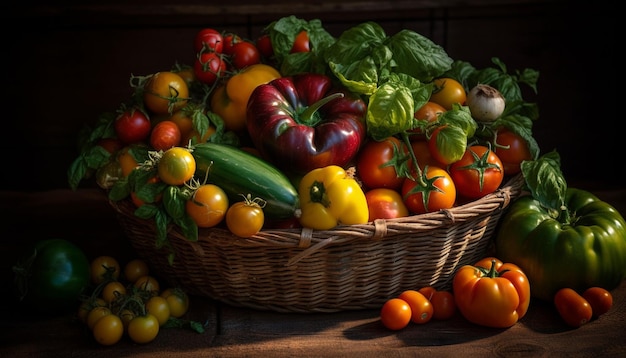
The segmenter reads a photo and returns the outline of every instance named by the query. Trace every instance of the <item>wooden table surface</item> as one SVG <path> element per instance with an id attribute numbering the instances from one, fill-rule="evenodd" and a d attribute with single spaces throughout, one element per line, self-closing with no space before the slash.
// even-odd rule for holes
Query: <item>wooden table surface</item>
<path id="1" fill-rule="evenodd" d="M 447 321 L 432 321 L 422 325 L 412 324 L 400 331 L 389 331 L 380 324 L 378 309 L 322 314 L 285 314 L 233 307 L 201 297 L 191 296 L 191 309 L 185 318 L 205 324 L 205 332 L 199 333 L 183 328 L 162 329 L 155 341 L 145 345 L 134 344 L 126 337 L 112 347 L 99 346 L 72 313 L 51 317 L 43 317 L 31 314 L 11 298 L 9 285 L 2 285 L 0 324 L 0 357 L 163 357 L 167 356 L 186 357 L 218 356 L 223 357 L 258 356 L 364 356 L 388 357 L 407 356 L 534 356 L 602 357 L 626 356 L 626 281 L 613 291 L 614 306 L 608 313 L 577 329 L 566 326 L 550 304 L 533 301 L 527 314 L 520 322 L 507 329 L 494 329 L 471 324 L 459 315 Z M 114 212 L 98 189 L 82 189 L 76 192 L 65 190 L 26 193 L 14 192 L 0 192 L 0 208 L 6 220 L 1 230 L 2 280 L 7 283 L 12 281 L 11 267 L 15 260 L 15 251 L 28 242 L 45 237 L 63 237 L 78 244 L 91 259 L 102 254 L 114 255 L 122 262 L 137 257 L 115 222 Z M 593 191 L 624 214 L 626 206 L 626 189 L 602 189 Z"/>

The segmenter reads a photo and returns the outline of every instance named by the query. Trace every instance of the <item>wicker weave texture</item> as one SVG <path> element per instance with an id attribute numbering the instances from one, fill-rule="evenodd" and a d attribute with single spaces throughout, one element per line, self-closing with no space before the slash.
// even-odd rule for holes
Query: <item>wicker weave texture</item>
<path id="1" fill-rule="evenodd" d="M 239 238 L 223 228 L 201 229 L 197 243 L 184 238 L 176 226 L 171 226 L 168 237 L 176 256 L 171 266 L 167 259 L 169 248 L 157 249 L 154 222 L 133 216 L 134 206 L 130 201 L 111 203 L 118 212 L 119 221 L 138 254 L 149 262 L 156 274 L 170 285 L 180 287 L 190 294 L 203 296 L 236 306 L 281 312 L 298 312 L 305 313 L 380 308 L 385 301 L 407 289 L 417 289 L 424 286 L 433 286 L 439 289 L 450 289 L 454 271 L 461 266 L 475 262 L 485 255 L 502 212 L 522 190 L 523 178 L 519 174 L 511 179 L 499 190 L 478 200 L 446 210 L 437 212 L 359 225 L 341 226 L 325 231 L 315 231 L 306 229 L 264 230 L 250 239 Z"/>

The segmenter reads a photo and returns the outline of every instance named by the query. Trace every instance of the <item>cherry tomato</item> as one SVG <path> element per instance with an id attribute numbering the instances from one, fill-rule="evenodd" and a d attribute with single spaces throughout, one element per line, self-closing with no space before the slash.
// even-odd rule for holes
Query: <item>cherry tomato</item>
<path id="1" fill-rule="evenodd" d="M 433 306 L 429 300 L 421 293 L 415 290 L 406 290 L 400 294 L 398 298 L 402 299 L 408 303 L 411 309 L 411 320 L 413 323 L 422 324 L 429 322 L 433 316 Z"/>
<path id="2" fill-rule="evenodd" d="M 109 307 L 103 306 L 96 306 L 87 314 L 86 321 L 87 325 L 90 330 L 93 330 L 94 327 L 99 320 L 104 317 L 109 315 L 113 315 Z"/>
<path id="3" fill-rule="evenodd" d="M 122 309 L 118 314 L 121 320 L 125 330 L 127 330 L 130 322 L 132 320 L 136 317 L 135 313 L 132 310 L 128 309 Z"/>
<path id="4" fill-rule="evenodd" d="M 467 98 L 467 94 L 462 84 L 453 78 L 440 78 L 433 80 L 434 88 L 429 101 L 439 104 L 447 110 L 451 110 L 454 103 L 464 105 Z"/>
<path id="5" fill-rule="evenodd" d="M 126 295 L 127 291 L 125 285 L 118 281 L 111 281 L 104 286 L 102 290 L 101 295 L 104 300 L 109 303 L 113 302 L 120 297 Z"/>
<path id="6" fill-rule="evenodd" d="M 136 168 L 140 165 L 135 158 L 132 153 L 132 146 L 126 146 L 119 151 L 116 158 L 120 166 L 121 170 L 123 176 L 126 177 Z"/>
<path id="7" fill-rule="evenodd" d="M 179 128 L 177 124 L 172 121 L 166 120 L 162 121 L 155 125 L 151 132 L 150 140 L 150 144 L 156 151 L 162 150 L 164 151 L 180 144 L 181 142 L 181 133 Z"/>
<path id="8" fill-rule="evenodd" d="M 456 312 L 456 305 L 453 294 L 449 291 L 440 291 L 431 286 L 426 286 L 419 289 L 418 292 L 422 293 L 431 303 L 433 307 L 433 319 L 440 320 L 445 320 L 451 318 Z"/>
<path id="9" fill-rule="evenodd" d="M 504 176 L 504 172 L 502 163 L 496 154 L 486 146 L 478 145 L 474 145 L 467 148 L 466 152 L 461 159 L 450 165 L 448 170 L 456 188 L 458 194 L 466 198 L 473 199 L 478 199 L 497 190 L 502 182 Z"/>
<path id="10" fill-rule="evenodd" d="M 181 185 L 190 180 L 195 173 L 196 167 L 196 163 L 195 159 L 191 153 L 187 148 L 179 147 L 173 147 L 164 152 L 158 163 L 158 175 L 161 180 L 167 184 L 172 185 Z"/>
<path id="11" fill-rule="evenodd" d="M 399 189 L 405 179 L 398 176 L 394 163 L 406 154 L 406 149 L 403 143 L 395 137 L 389 137 L 381 141 L 377 141 L 373 140 L 366 142 L 358 154 L 356 161 L 357 174 L 363 184 L 367 189 L 382 188 Z"/>
<path id="12" fill-rule="evenodd" d="M 197 79 L 195 75 L 195 73 L 192 66 L 187 65 L 183 65 L 173 71 L 181 77 L 187 84 L 187 88 L 191 89 Z"/>
<path id="13" fill-rule="evenodd" d="M 129 109 L 120 114 L 116 119 L 114 123 L 114 129 L 117 136 L 122 143 L 127 144 L 131 144 L 145 141 L 148 137 L 152 128 L 150 120 L 143 112 L 137 109 Z"/>
<path id="14" fill-rule="evenodd" d="M 145 260 L 139 259 L 133 259 L 127 263 L 124 267 L 124 278 L 130 283 L 136 282 L 138 278 L 148 275 L 150 272 L 148 265 Z"/>
<path id="15" fill-rule="evenodd" d="M 118 316 L 113 314 L 110 314 L 103 317 L 96 322 L 92 330 L 93 336 L 96 341 L 102 345 L 110 346 L 120 341 L 122 337 L 124 332 L 124 328 L 122 320 Z"/>
<path id="16" fill-rule="evenodd" d="M 220 223 L 224 218 L 229 208 L 229 200 L 226 193 L 219 186 L 212 184 L 205 184 L 200 186 L 186 203 L 185 209 L 187 214 L 192 218 L 198 227 L 205 228 L 212 227 Z"/>
<path id="17" fill-rule="evenodd" d="M 233 46 L 238 43 L 244 41 L 241 37 L 236 34 L 230 33 L 223 35 L 223 46 L 222 53 L 226 54 L 227 55 L 232 56 L 234 51 Z"/>
<path id="18" fill-rule="evenodd" d="M 147 313 L 151 314 L 156 317 L 159 323 L 159 326 L 163 326 L 167 321 L 170 317 L 170 310 L 169 305 L 167 299 L 161 296 L 152 296 L 146 301 L 145 305 Z"/>
<path id="19" fill-rule="evenodd" d="M 158 281 L 155 277 L 148 275 L 140 277 L 134 282 L 133 286 L 143 291 L 149 292 L 153 295 L 158 295 L 160 290 L 160 286 Z"/>
<path id="20" fill-rule="evenodd" d="M 494 148 L 494 151 L 501 161 L 503 165 L 505 175 L 513 175 L 520 172 L 520 165 L 523 160 L 531 160 L 532 158 L 527 142 L 519 135 L 506 129 L 499 129 L 497 133 L 496 144 Z"/>
<path id="21" fill-rule="evenodd" d="M 207 142 L 212 135 L 216 132 L 216 128 L 210 125 L 203 136 L 200 136 L 199 132 L 194 129 L 190 131 L 187 135 L 183 136 L 183 138 L 180 143 L 186 146 L 190 144 L 188 143 L 194 144 L 203 143 Z"/>
<path id="22" fill-rule="evenodd" d="M 222 34 L 218 31 L 214 29 L 210 28 L 204 28 L 197 32 L 194 41 L 194 51 L 197 53 L 209 53 L 213 52 L 218 53 L 222 53 L 223 47 L 223 39 Z"/>
<path id="23" fill-rule="evenodd" d="M 430 180 L 434 180 L 433 185 L 438 189 L 428 192 L 427 197 L 427 204 L 424 203 L 423 193 L 417 189 L 418 183 L 412 179 L 408 178 L 404 179 L 401 191 L 403 199 L 410 213 L 416 214 L 420 214 L 428 212 L 432 212 L 453 207 L 456 199 L 456 190 L 455 185 L 448 172 L 441 168 L 434 166 L 428 166 L 425 175 Z"/>
<path id="24" fill-rule="evenodd" d="M 558 312 L 564 321 L 569 325 L 577 328 L 589 322 L 592 317 L 592 308 L 588 301 L 571 288 L 563 288 L 558 290 L 554 297 L 554 303 Z"/>
<path id="25" fill-rule="evenodd" d="M 108 303 L 101 298 L 91 298 L 87 300 L 82 302 L 81 303 L 78 310 L 77 317 L 80 321 L 86 324 L 87 322 L 87 317 L 91 310 L 96 307 L 107 307 Z"/>
<path id="26" fill-rule="evenodd" d="M 247 197 L 244 201 L 240 201 L 233 204 L 228 208 L 225 219 L 227 227 L 234 234 L 243 238 L 248 238 L 258 233 L 262 228 L 264 224 L 265 218 L 262 206 L 264 204 Z"/>
<path id="27" fill-rule="evenodd" d="M 177 125 L 181 135 L 181 141 L 181 145 L 185 145 L 188 143 L 183 142 L 182 139 L 190 132 L 194 129 L 193 120 L 185 109 L 183 109 L 175 112 L 169 117 L 166 119 L 173 122 Z"/>
<path id="28" fill-rule="evenodd" d="M 405 301 L 399 298 L 393 298 L 386 301 L 381 308 L 380 317 L 382 324 L 387 328 L 391 330 L 399 330 L 405 328 L 411 320 L 412 314 L 410 305 Z"/>
<path id="29" fill-rule="evenodd" d="M 231 58 L 232 64 L 235 69 L 242 69 L 249 66 L 260 63 L 260 53 L 256 45 L 248 41 L 242 41 L 233 45 Z"/>
<path id="30" fill-rule="evenodd" d="M 146 314 L 146 315 L 134 317 L 128 324 L 127 333 L 131 340 L 136 343 L 143 344 L 148 343 L 154 340 L 158 334 L 160 329 L 159 323 L 157 319 L 154 315 L 150 314 Z"/>
<path id="31" fill-rule="evenodd" d="M 97 257 L 91 261 L 90 265 L 90 269 L 91 281 L 96 285 L 108 280 L 118 280 L 120 273 L 120 265 L 118 261 L 113 257 L 105 255 Z"/>
<path id="32" fill-rule="evenodd" d="M 213 84 L 227 72 L 227 64 L 224 60 L 221 54 L 212 52 L 200 54 L 194 62 L 194 72 L 199 82 L 209 85 Z"/>
<path id="33" fill-rule="evenodd" d="M 291 51 L 290 49 L 290 53 L 309 52 L 310 50 L 310 43 L 308 33 L 306 30 L 301 30 L 298 34 L 295 39 Z"/>
<path id="34" fill-rule="evenodd" d="M 598 287 L 591 287 L 584 291 L 582 295 L 587 301 L 591 305 L 593 317 L 598 317 L 603 314 L 607 312 L 611 309 L 613 302 L 613 298 L 610 292 L 604 288 Z"/>
<path id="35" fill-rule="evenodd" d="M 270 58 L 274 55 L 273 47 L 272 45 L 270 36 L 267 34 L 263 34 L 257 39 L 256 44 L 257 47 L 262 56 L 269 59 Z"/>
<path id="36" fill-rule="evenodd" d="M 395 190 L 386 188 L 375 188 L 365 192 L 366 199 L 369 211 L 369 217 L 368 221 L 372 222 L 377 219 L 391 219 L 408 216 L 409 214 L 408 210 L 399 192 Z"/>
<path id="37" fill-rule="evenodd" d="M 159 295 L 166 299 L 170 309 L 170 314 L 172 317 L 179 318 L 186 314 L 189 308 L 189 298 L 186 292 L 179 288 L 168 288 Z"/>
<path id="38" fill-rule="evenodd" d="M 148 81 L 144 84 L 144 94 L 143 96 L 144 104 L 149 111 L 155 114 L 171 114 L 186 105 L 189 99 L 189 89 L 185 80 L 179 74 L 169 71 L 164 71 L 156 73 L 149 77 Z"/>

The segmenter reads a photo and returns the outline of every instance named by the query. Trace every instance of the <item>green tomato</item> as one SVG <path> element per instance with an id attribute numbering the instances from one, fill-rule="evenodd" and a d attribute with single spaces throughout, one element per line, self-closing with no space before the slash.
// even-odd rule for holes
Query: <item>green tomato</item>
<path id="1" fill-rule="evenodd" d="M 79 303 L 79 297 L 89 284 L 90 276 L 90 262 L 82 250 L 67 240 L 61 239 L 50 239 L 40 241 L 30 248 L 18 263 L 13 267 L 16 277 L 17 291 L 20 299 L 33 308 L 41 312 L 58 314 L 75 310 Z"/>
<path id="2" fill-rule="evenodd" d="M 552 217 L 544 206 L 530 196 L 524 196 L 517 199 L 503 216 L 495 239 L 497 256 L 503 261 L 517 264 L 526 274 L 530 283 L 532 296 L 550 302 L 558 290 L 565 287 L 581 292 L 590 287 L 597 286 L 610 290 L 618 286 L 626 276 L 626 222 L 617 210 L 591 193 L 580 189 L 568 188 L 565 197 L 568 214 L 558 218 Z"/>

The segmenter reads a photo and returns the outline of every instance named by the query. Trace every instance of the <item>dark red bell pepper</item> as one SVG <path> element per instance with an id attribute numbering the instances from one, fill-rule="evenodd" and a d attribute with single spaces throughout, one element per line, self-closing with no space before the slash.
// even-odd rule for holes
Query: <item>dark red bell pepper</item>
<path id="1" fill-rule="evenodd" d="M 357 154 L 366 136 L 365 118 L 367 106 L 363 100 L 348 91 L 335 87 L 329 77 L 321 74 L 306 73 L 276 79 L 268 83 L 256 87 L 249 99 L 247 109 L 247 128 L 252 141 L 263 157 L 285 171 L 297 174 L 303 174 L 313 169 L 333 165 L 344 167 Z"/>

